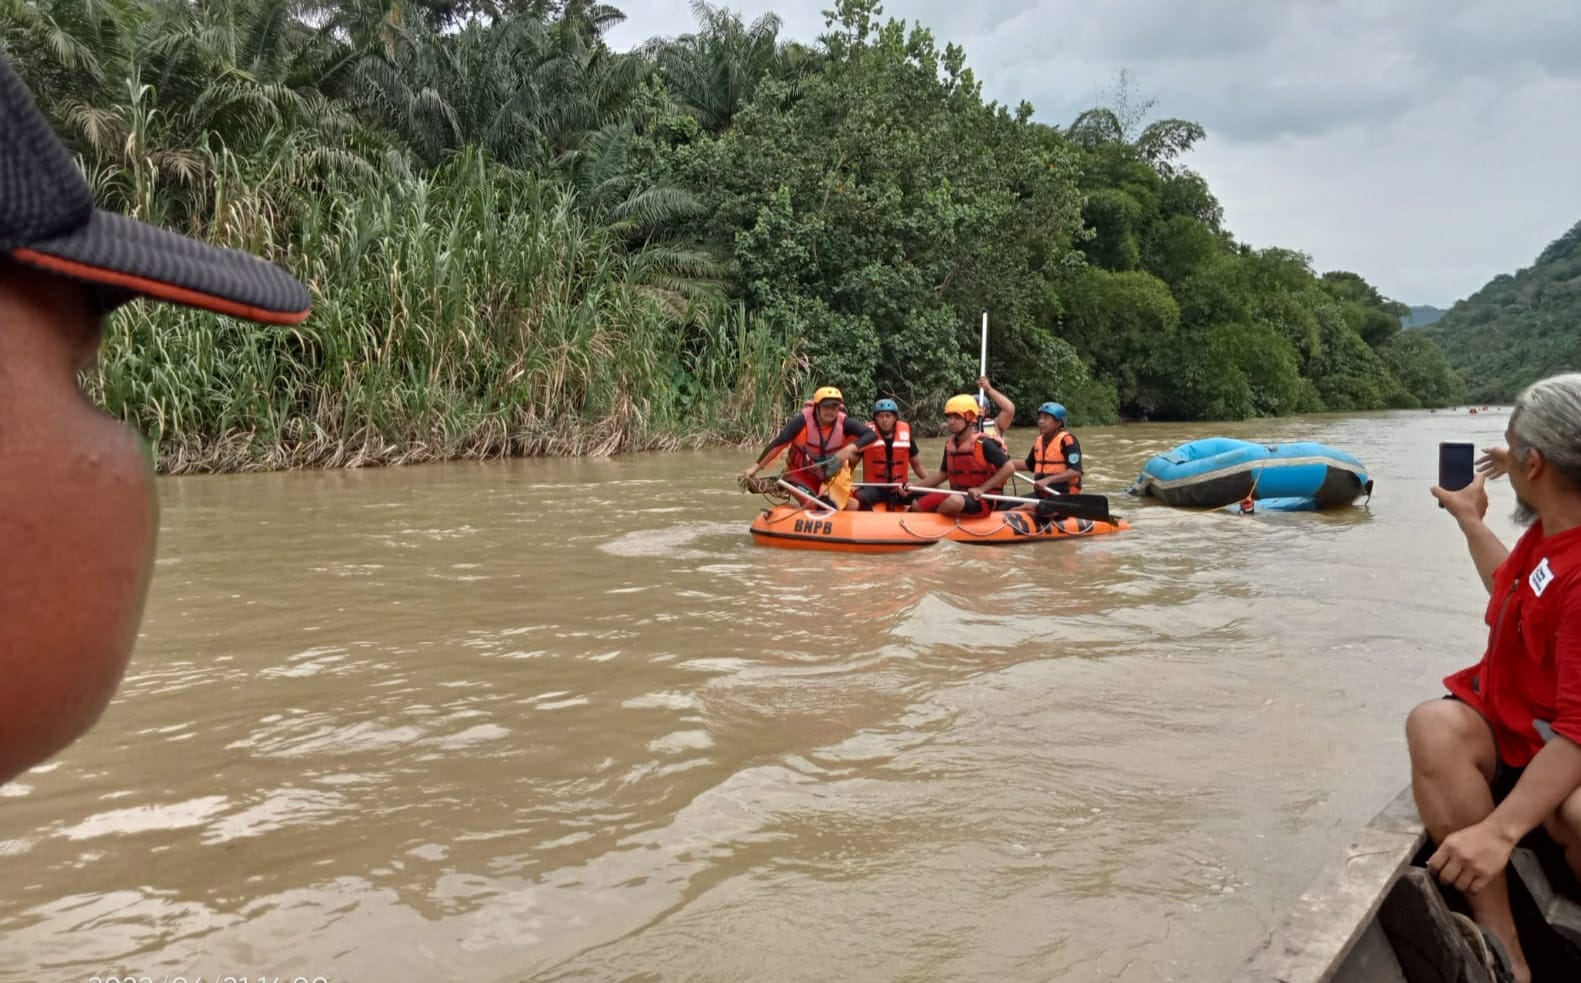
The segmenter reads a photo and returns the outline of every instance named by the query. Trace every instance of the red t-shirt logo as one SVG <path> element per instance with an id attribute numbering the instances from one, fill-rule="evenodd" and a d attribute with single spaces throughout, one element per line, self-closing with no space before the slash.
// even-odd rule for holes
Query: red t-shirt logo
<path id="1" fill-rule="evenodd" d="M 1547 558 L 1546 557 L 1539 562 L 1529 577 L 1529 583 L 1535 595 L 1541 597 L 1544 591 L 1554 578 Z"/>

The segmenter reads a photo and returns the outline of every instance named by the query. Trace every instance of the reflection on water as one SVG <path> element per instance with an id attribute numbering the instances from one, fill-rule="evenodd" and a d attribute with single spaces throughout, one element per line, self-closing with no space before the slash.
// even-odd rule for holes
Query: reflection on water
<path id="1" fill-rule="evenodd" d="M 0 979 L 81 980 L 99 972 L 305 974 L 344 980 L 405 979 L 1222 979 L 1341 843 L 1403 782 L 1402 715 L 1480 648 L 1480 590 L 1453 529 L 1428 496 L 1439 439 L 1497 440 L 1505 416 L 1393 413 L 1198 428 L 1146 425 L 1080 431 L 1092 462 L 1087 490 L 1111 495 L 1135 529 L 1117 536 L 1004 549 L 945 543 L 909 554 L 863 557 L 763 549 L 745 533 L 757 504 L 730 483 L 745 454 L 704 452 L 645 457 L 165 480 L 161 558 L 132 675 L 97 730 L 61 757 L 0 790 Z M 1370 508 L 1328 515 L 1183 513 L 1120 494 L 1149 455 L 1208 431 L 1267 440 L 1323 439 L 1360 455 L 1379 484 Z M 1501 517 L 1513 502 L 1502 482 L 1492 492 Z"/>

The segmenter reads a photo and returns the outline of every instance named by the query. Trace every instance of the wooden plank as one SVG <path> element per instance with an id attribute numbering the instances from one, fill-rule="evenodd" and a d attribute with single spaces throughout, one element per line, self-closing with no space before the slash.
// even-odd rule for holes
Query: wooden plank
<path id="1" fill-rule="evenodd" d="M 1375 921 L 1389 940 L 1403 975 L 1410 980 L 1431 980 L 1440 983 L 1493 983 L 1492 975 L 1480 955 L 1466 940 L 1463 931 L 1480 934 L 1481 930 L 1451 911 L 1430 872 L 1420 867 L 1410 867 L 1396 882 Z M 1335 983 L 1344 983 L 1348 978 L 1341 974 Z M 1353 977 L 1359 983 L 1368 977 Z"/>
<path id="2" fill-rule="evenodd" d="M 1581 947 L 1581 905 L 1567 898 L 1555 889 L 1544 871 L 1537 855 L 1531 849 L 1519 848 L 1512 853 L 1511 861 L 1516 873 L 1536 904 L 1545 921 L 1562 937 L 1575 946 Z"/>
<path id="3" fill-rule="evenodd" d="M 1345 959 L 1335 975 L 1335 983 L 1408 983 L 1392 946 L 1379 921 L 1373 918 L 1349 955 Z"/>
<path id="4" fill-rule="evenodd" d="M 1411 787 L 1408 782 L 1369 823 L 1367 828 L 1381 831 L 1417 834 L 1424 832 L 1424 826 L 1417 812 Z"/>
<path id="5" fill-rule="evenodd" d="M 1255 949 L 1233 983 L 1328 983 L 1368 929 L 1393 884 L 1424 842 L 1426 832 L 1416 820 L 1408 784 L 1348 846 L 1342 858 L 1331 864 L 1295 902 L 1278 927 Z"/>

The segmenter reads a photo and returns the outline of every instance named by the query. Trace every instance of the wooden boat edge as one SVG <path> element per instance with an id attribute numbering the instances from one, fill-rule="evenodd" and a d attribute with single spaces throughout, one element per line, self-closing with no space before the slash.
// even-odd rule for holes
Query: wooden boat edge
<path id="1" fill-rule="evenodd" d="M 1343 856 L 1331 862 L 1293 903 L 1284 918 L 1262 940 L 1231 983 L 1329 983 L 1370 928 L 1392 887 L 1426 841 L 1426 831 L 1417 814 L 1409 782 L 1349 843 Z"/>

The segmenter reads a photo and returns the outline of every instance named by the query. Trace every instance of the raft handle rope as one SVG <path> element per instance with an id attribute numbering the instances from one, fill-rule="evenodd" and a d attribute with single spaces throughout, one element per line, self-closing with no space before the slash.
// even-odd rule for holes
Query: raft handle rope
<path id="1" fill-rule="evenodd" d="M 802 505 L 776 518 L 772 516 L 773 509 L 763 511 L 765 525 L 772 525 L 787 522 L 799 516 L 808 515 L 815 515 L 820 518 L 831 513 L 812 513 L 808 511 L 806 506 Z"/>
<path id="2" fill-rule="evenodd" d="M 1254 495 L 1262 474 L 1266 469 L 1266 465 L 1257 469 L 1251 487 L 1243 498 L 1239 500 L 1240 514 L 1252 514 L 1255 510 L 1255 502 Z"/>
<path id="3" fill-rule="evenodd" d="M 930 543 L 938 541 L 945 538 L 949 535 L 950 529 L 936 536 L 927 536 L 912 529 L 907 525 L 906 521 L 903 517 L 898 524 L 900 529 L 913 537 Z"/>
<path id="4" fill-rule="evenodd" d="M 996 535 L 1002 527 L 1003 519 L 1000 527 L 996 527 L 985 532 L 979 533 L 961 524 L 961 515 L 955 517 L 955 528 L 972 536 L 978 538 L 987 538 Z M 985 515 L 991 515 L 994 513 L 985 513 Z M 977 516 L 967 517 L 970 518 L 977 518 Z"/>

